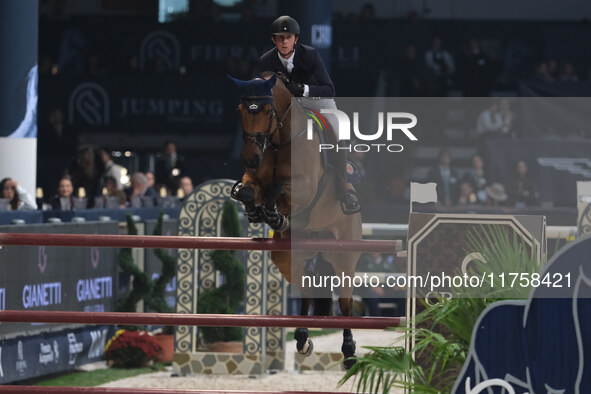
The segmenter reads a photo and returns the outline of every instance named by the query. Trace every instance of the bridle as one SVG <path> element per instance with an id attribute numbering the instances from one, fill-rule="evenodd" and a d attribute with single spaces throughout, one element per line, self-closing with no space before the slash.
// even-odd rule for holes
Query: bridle
<path id="1" fill-rule="evenodd" d="M 269 115 L 267 130 L 263 132 L 250 132 L 243 130 L 243 137 L 246 143 L 250 142 L 256 144 L 263 154 L 269 147 L 274 151 L 276 151 L 282 146 L 273 142 L 275 135 L 283 126 L 283 122 L 291 109 L 291 102 L 281 119 L 275 122 L 275 127 L 273 127 L 273 120 L 278 118 L 279 114 L 276 108 L 273 95 L 268 96 L 241 96 L 241 102 L 248 112 L 252 114 L 260 112 L 266 103 L 271 103 L 272 108 L 267 112 Z"/>

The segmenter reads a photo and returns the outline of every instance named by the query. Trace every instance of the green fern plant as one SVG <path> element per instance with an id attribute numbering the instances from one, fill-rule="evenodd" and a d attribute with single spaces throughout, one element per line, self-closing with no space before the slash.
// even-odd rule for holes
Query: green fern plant
<path id="1" fill-rule="evenodd" d="M 162 270 L 157 280 L 153 280 L 133 262 L 132 248 L 122 248 L 119 254 L 119 265 L 122 271 L 134 278 L 131 284 L 131 290 L 125 298 L 118 303 L 116 310 L 122 312 L 135 312 L 137 303 L 143 299 L 148 308 L 160 313 L 170 313 L 174 311 L 167 305 L 164 297 L 166 285 L 176 274 L 176 259 L 164 249 L 155 249 L 154 253 L 162 262 Z M 129 213 L 126 217 L 129 235 L 137 235 L 137 228 L 131 215 Z M 162 235 L 163 221 L 163 214 L 162 210 L 159 215 L 156 227 L 153 234 L 156 235 Z"/>
<path id="2" fill-rule="evenodd" d="M 471 289 L 460 289 L 464 294 L 460 297 L 449 299 L 439 298 L 436 303 L 428 305 L 415 318 L 414 325 L 409 324 L 402 329 L 405 334 L 400 338 L 400 342 L 414 337 L 416 345 L 407 353 L 404 347 L 396 344 L 384 347 L 368 347 L 372 352 L 356 358 L 357 362 L 340 381 L 340 385 L 350 380 L 355 380 L 357 392 L 388 393 L 394 388 L 403 388 L 414 393 L 449 393 L 462 368 L 468 354 L 473 327 L 483 310 L 491 303 L 501 299 L 527 298 L 530 289 L 497 289 L 491 288 L 480 290 L 478 294 Z M 511 236 L 506 230 L 493 226 L 482 227 L 467 236 L 466 251 L 480 251 L 486 263 L 474 261 L 469 273 L 482 275 L 495 274 L 506 272 L 539 272 L 543 264 L 539 264 L 536 256 L 537 250 L 533 250 L 515 235 Z M 422 358 L 429 358 L 429 365 L 420 365 L 414 360 Z"/>
<path id="3" fill-rule="evenodd" d="M 119 266 L 124 273 L 133 277 L 133 281 L 131 283 L 131 290 L 125 298 L 119 302 L 116 308 L 117 312 L 135 312 L 137 303 L 143 299 L 146 295 L 152 291 L 153 282 L 146 273 L 139 269 L 139 267 L 134 263 L 131 248 L 122 248 L 119 254 Z M 126 218 L 127 226 L 129 235 L 136 235 L 138 234 L 136 225 L 131 215 L 127 213 Z"/>

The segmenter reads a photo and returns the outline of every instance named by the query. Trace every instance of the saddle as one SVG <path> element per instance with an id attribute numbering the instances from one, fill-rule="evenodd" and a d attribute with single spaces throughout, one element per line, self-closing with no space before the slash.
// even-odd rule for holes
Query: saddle
<path id="1" fill-rule="evenodd" d="M 352 162 L 346 160 L 346 150 L 337 151 L 336 149 L 329 152 L 322 150 L 322 160 L 325 170 L 325 174 L 329 172 L 335 174 L 337 181 L 337 197 L 341 202 L 342 209 L 345 214 L 353 214 L 360 211 L 359 201 L 359 197 L 355 191 L 346 187 L 343 183 L 358 184 L 361 180 L 361 174 L 358 167 Z M 336 147 L 338 144 L 335 131 L 330 123 L 316 110 L 309 108 L 304 108 L 306 115 L 313 120 L 315 125 L 314 129 L 317 133 L 321 144 L 330 144 Z M 325 186 L 323 185 L 322 192 Z M 321 191 L 319 186 L 319 192 Z"/>

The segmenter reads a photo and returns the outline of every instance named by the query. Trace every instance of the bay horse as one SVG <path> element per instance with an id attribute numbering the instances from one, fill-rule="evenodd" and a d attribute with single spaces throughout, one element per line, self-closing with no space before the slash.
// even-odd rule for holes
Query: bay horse
<path id="1" fill-rule="evenodd" d="M 277 74 L 266 72 L 261 77 L 248 81 L 233 79 L 242 94 L 238 108 L 241 116 L 244 143 L 240 156 L 246 169 L 243 175 L 233 188 L 232 197 L 244 203 L 246 215 L 251 222 L 266 222 L 274 231 L 274 239 L 317 238 L 347 240 L 362 239 L 362 223 L 360 213 L 345 214 L 337 197 L 337 177 L 319 151 L 320 133 L 325 132 L 330 139 L 337 140 L 332 131 L 315 129 L 311 136 L 307 134 L 308 117 L 303 107 L 293 97 Z M 320 293 L 304 286 L 303 277 L 313 275 L 325 277 L 326 272 L 353 279 L 360 253 L 326 252 L 273 251 L 270 257 L 286 280 L 298 289 L 302 296 L 301 315 L 330 315 L 332 305 L 332 290 L 326 288 Z M 355 345 L 350 328 L 343 330 L 342 352 L 345 358 L 344 365 L 347 370 L 354 364 Z M 304 355 L 311 355 L 313 347 L 306 328 L 297 328 L 295 334 L 297 351 Z M 353 286 L 340 286 L 339 306 L 342 316 L 351 316 Z"/>

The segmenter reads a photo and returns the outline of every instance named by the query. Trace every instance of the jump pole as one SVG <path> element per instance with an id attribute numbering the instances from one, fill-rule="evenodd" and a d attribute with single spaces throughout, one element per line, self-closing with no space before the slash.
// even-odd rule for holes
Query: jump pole
<path id="1" fill-rule="evenodd" d="M 13 393 L 63 393 L 67 394 L 74 393 L 94 393 L 117 394 L 143 393 L 152 394 L 171 394 L 175 393 L 186 394 L 252 394 L 256 393 L 275 394 L 342 394 L 338 392 L 313 392 L 291 391 L 257 391 L 235 390 L 203 390 L 181 389 L 140 388 L 119 388 L 97 387 L 61 387 L 21 386 L 1 386 Z"/>
<path id="2" fill-rule="evenodd" d="M 368 252 L 391 253 L 401 247 L 400 241 L 382 240 L 344 240 L 324 239 L 278 240 L 267 238 L 224 237 L 205 237 L 130 235 L 62 234 L 22 233 L 0 233 L 0 246 L 58 246 L 136 248 L 166 248 L 189 249 L 236 250 L 309 251 L 352 252 Z"/>
<path id="3" fill-rule="evenodd" d="M 384 318 L 378 317 L 308 316 L 260 315 L 214 314 L 188 314 L 154 313 L 102 312 L 40 311 L 0 310 L 0 322 L 27 322 L 73 324 L 105 324 L 152 325 L 234 327 L 293 327 L 371 329 L 383 329 L 400 326 L 401 318 Z"/>

